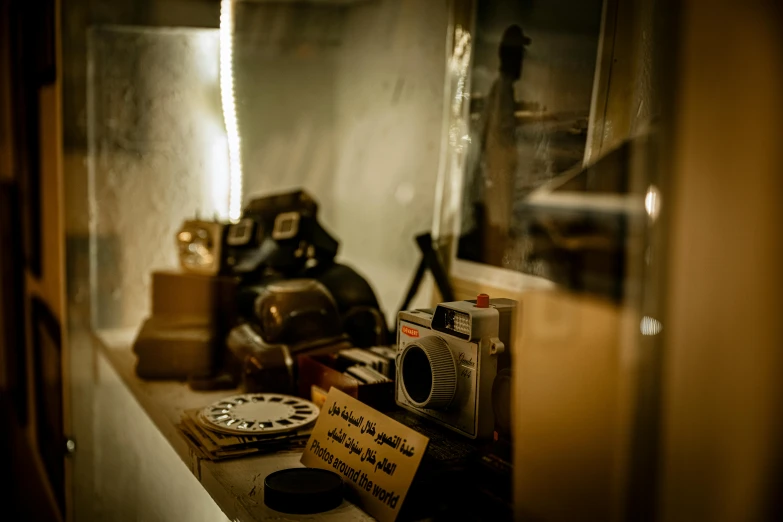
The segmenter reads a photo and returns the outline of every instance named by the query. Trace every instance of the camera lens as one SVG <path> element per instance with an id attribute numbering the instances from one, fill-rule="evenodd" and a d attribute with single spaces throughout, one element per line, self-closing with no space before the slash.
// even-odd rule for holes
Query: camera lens
<path id="1" fill-rule="evenodd" d="M 408 351 L 402 365 L 402 377 L 407 393 L 412 400 L 417 403 L 423 403 L 428 399 L 432 389 L 432 375 L 430 363 L 425 353 L 417 346 L 412 346 Z"/>
<path id="2" fill-rule="evenodd" d="M 436 336 L 428 336 L 405 347 L 401 353 L 400 374 L 402 388 L 409 401 L 419 408 L 446 408 L 452 400 L 456 391 L 456 365 L 446 340 Z"/>
<path id="3" fill-rule="evenodd" d="M 276 216 L 272 232 L 272 238 L 276 240 L 282 240 L 294 237 L 298 234 L 299 224 L 301 216 L 298 212 L 284 212 Z"/>

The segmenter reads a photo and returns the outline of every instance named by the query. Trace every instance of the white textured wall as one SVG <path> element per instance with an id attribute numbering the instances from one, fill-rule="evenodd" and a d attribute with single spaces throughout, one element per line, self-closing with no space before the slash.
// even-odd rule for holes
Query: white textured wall
<path id="1" fill-rule="evenodd" d="M 237 22 L 234 40 L 234 67 L 239 129 L 241 137 L 245 202 L 256 196 L 304 187 L 320 202 L 320 217 L 328 226 L 335 209 L 330 187 L 335 169 L 336 145 L 334 100 L 336 44 L 341 34 L 342 11 L 333 8 L 292 6 L 260 3 L 237 4 Z"/>
<path id="2" fill-rule="evenodd" d="M 121 327 L 137 325 L 148 312 L 150 270 L 178 266 L 175 235 L 183 220 L 200 213 L 202 217 L 227 216 L 228 177 L 226 151 L 218 84 L 218 30 L 148 30 L 110 27 L 91 31 L 89 42 L 91 79 L 88 97 L 90 105 L 90 159 L 92 198 L 91 222 L 97 249 L 94 265 L 95 327 Z"/>
<path id="3" fill-rule="evenodd" d="M 442 119 L 448 0 L 377 0 L 344 9 L 245 4 L 237 27 L 236 46 L 237 90 L 244 165 L 246 197 L 303 186 L 319 200 L 321 220 L 341 241 L 340 259 L 356 268 L 371 281 L 389 319 L 400 304 L 419 259 L 413 235 L 431 229 Z M 428 294 L 424 291 L 419 302 L 427 302 Z"/>
<path id="4" fill-rule="evenodd" d="M 354 265 L 372 281 L 388 316 L 399 307 L 420 257 L 413 239 L 416 234 L 431 230 L 434 211 L 434 193 L 438 166 L 443 116 L 448 0 L 385 0 L 359 6 L 349 11 L 345 27 L 345 39 L 339 55 L 336 97 L 338 156 L 333 185 L 334 199 L 339 209 L 333 224 L 343 240 L 342 257 Z M 419 304 L 428 304 L 426 293 L 420 296 Z"/>

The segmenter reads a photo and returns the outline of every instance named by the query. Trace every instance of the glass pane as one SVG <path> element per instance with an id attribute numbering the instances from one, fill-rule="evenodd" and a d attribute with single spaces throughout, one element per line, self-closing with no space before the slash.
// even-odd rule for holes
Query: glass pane
<path id="1" fill-rule="evenodd" d="M 413 236 L 431 230 L 443 108 L 444 61 L 448 11 L 444 2 L 357 2 L 344 9 L 329 5 L 248 2 L 236 4 L 233 44 L 233 71 L 245 198 L 303 187 L 319 202 L 319 220 L 341 243 L 338 260 L 351 265 L 370 280 L 391 323 L 420 257 Z M 426 294 L 417 303 L 428 303 Z"/>
<path id="2" fill-rule="evenodd" d="M 319 220 L 340 243 L 339 259 L 354 267 L 370 281 L 391 323 L 420 257 L 413 236 L 431 229 L 439 154 L 447 9 L 441 5 L 427 7 L 428 17 L 408 6 L 391 3 L 361 3 L 349 9 L 333 5 L 285 4 L 251 2 L 233 4 L 235 25 L 225 44 L 231 48 L 220 60 L 221 31 L 212 29 L 164 29 L 130 26 L 105 26 L 91 30 L 88 45 L 90 73 L 89 98 L 90 190 L 96 261 L 93 277 L 94 323 L 101 328 L 137 326 L 149 309 L 149 271 L 177 267 L 175 235 L 185 218 L 235 218 L 252 198 L 303 188 L 319 203 Z M 239 167 L 231 164 L 230 137 L 235 135 L 240 151 Z M 416 303 L 427 303 L 430 295 L 425 290 Z M 232 82 L 221 85 L 220 68 Z M 231 189 L 242 191 L 232 203 Z"/>
<path id="3" fill-rule="evenodd" d="M 547 275 L 544 266 L 533 258 L 529 244 L 530 224 L 525 214 L 524 199 L 531 192 L 570 169 L 578 169 L 582 165 L 588 132 L 603 2 L 599 0 L 583 1 L 561 1 L 541 3 L 513 2 L 477 2 L 473 39 L 473 64 L 470 80 L 470 97 L 467 138 L 470 144 L 464 167 L 458 258 L 538 275 Z"/>
<path id="4" fill-rule="evenodd" d="M 228 218 L 228 177 L 227 150 L 219 92 L 219 35 L 217 30 L 104 27 L 91 30 L 88 47 L 91 76 L 88 90 L 91 164 L 91 215 L 95 246 L 93 323 L 96 328 L 136 327 L 149 312 L 150 269 L 176 268 L 178 261 L 174 238 L 184 219 L 196 216 Z"/>

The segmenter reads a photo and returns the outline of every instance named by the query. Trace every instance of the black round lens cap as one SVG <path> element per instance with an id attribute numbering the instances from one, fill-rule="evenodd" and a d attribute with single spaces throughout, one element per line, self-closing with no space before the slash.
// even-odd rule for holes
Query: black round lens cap
<path id="1" fill-rule="evenodd" d="M 269 474 L 264 481 L 264 502 L 270 508 L 281 512 L 293 514 L 310 514 L 324 512 L 335 508 L 341 504 L 343 497 L 343 481 L 339 475 L 331 471 L 314 468 L 291 468 Z"/>

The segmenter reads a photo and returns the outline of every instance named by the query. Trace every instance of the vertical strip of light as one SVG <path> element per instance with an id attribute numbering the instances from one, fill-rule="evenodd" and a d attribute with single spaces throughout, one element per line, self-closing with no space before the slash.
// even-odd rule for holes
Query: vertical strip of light
<path id="1" fill-rule="evenodd" d="M 220 12 L 220 80 L 221 102 L 227 137 L 229 158 L 229 217 L 232 222 L 238 221 L 241 213 L 242 191 L 242 178 L 241 143 L 237 119 L 234 85 L 233 68 L 233 41 L 234 23 L 233 0 L 222 0 Z"/>

